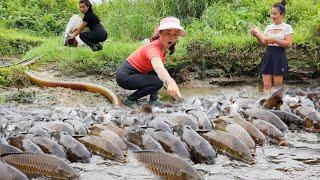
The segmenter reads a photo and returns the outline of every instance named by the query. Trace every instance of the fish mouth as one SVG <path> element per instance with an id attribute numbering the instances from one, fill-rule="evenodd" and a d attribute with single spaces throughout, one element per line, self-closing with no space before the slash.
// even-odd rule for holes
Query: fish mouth
<path id="1" fill-rule="evenodd" d="M 169 41 L 168 44 L 170 46 L 174 43 L 171 41 Z"/>

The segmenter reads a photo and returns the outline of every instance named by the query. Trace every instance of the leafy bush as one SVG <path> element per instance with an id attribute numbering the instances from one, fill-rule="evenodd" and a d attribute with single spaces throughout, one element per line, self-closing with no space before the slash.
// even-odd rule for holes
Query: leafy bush
<path id="1" fill-rule="evenodd" d="M 6 1 L 6 7 L 7 15 L 1 15 L 6 17 L 6 23 L 10 28 L 28 29 L 33 32 L 40 33 L 43 35 L 60 35 L 63 31 L 68 20 L 72 14 L 78 12 L 77 7 L 77 0 L 23 0 L 17 0 L 13 1 Z"/>

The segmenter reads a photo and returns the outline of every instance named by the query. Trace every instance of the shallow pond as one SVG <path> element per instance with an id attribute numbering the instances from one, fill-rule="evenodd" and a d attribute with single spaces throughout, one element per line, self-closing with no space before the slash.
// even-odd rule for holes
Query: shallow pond
<path id="1" fill-rule="evenodd" d="M 202 174 L 205 179 L 319 179 L 320 175 L 320 135 L 313 133 L 291 131 L 285 135 L 290 146 L 283 147 L 272 145 L 266 145 L 256 149 L 256 158 L 257 163 L 254 165 L 249 165 L 238 161 L 232 160 L 223 155 L 219 155 L 214 165 L 196 164 L 193 166 Z M 74 163 L 70 164 L 81 173 L 81 179 L 93 179 L 97 180 L 101 179 L 159 179 L 143 166 L 135 159 L 133 154 L 129 151 L 128 158 L 128 163 L 123 164 L 108 160 L 104 160 L 100 157 L 94 155 L 89 164 Z M 71 109 L 78 104 L 84 104 L 88 107 L 86 111 L 93 111 L 102 104 L 106 104 L 107 108 L 112 108 L 104 101 L 93 101 L 89 103 L 88 99 L 103 98 L 99 96 L 93 96 L 89 94 L 85 94 L 85 100 L 82 100 L 78 93 L 71 93 L 62 89 L 57 90 L 58 96 L 53 89 L 40 89 L 33 89 L 36 101 L 32 103 L 23 105 L 14 105 L 13 107 L 20 106 L 25 110 L 22 114 L 19 109 L 13 110 L 25 118 L 31 108 L 30 115 L 31 117 L 38 113 L 50 114 L 49 110 L 52 106 L 57 105 Z M 258 98 L 263 96 L 258 87 L 251 86 L 231 87 L 213 87 L 207 88 L 182 88 L 181 92 L 187 101 L 192 101 L 197 97 L 209 97 L 213 95 L 225 95 L 226 99 L 243 93 L 250 97 Z M 0 110 L 1 116 L 13 116 L 6 114 L 7 110 L 13 111 L 11 106 L 4 105 Z M 67 93 L 68 99 L 71 103 L 66 103 L 65 97 L 63 101 L 59 99 L 63 93 Z M 50 92 L 51 99 L 42 98 Z M 15 122 L 17 124 L 17 119 L 13 118 Z"/>

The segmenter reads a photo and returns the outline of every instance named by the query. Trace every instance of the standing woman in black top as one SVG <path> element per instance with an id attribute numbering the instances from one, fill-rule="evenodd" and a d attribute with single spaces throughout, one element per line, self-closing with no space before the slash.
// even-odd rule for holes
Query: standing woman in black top
<path id="1" fill-rule="evenodd" d="M 68 36 L 71 40 L 72 39 L 78 35 L 80 34 L 80 39 L 86 44 L 94 51 L 98 51 L 102 49 L 102 45 L 100 42 L 106 41 L 107 37 L 107 33 L 105 29 L 101 23 L 100 24 L 100 20 L 97 15 L 93 12 L 92 7 L 92 6 L 89 0 L 80 0 L 79 3 L 80 10 L 84 15 L 83 21 L 78 27 L 74 29 L 72 34 Z M 90 32 L 82 32 L 85 27 L 89 27 Z"/>

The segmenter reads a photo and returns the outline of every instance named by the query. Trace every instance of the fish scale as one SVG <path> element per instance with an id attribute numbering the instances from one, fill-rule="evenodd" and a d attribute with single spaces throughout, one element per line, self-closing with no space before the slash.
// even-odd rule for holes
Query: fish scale
<path id="1" fill-rule="evenodd" d="M 272 124 L 266 121 L 260 120 L 253 120 L 253 124 L 259 129 L 268 137 L 269 137 L 272 142 L 275 143 L 279 145 L 286 145 L 287 143 L 282 132 L 278 129 Z"/>
<path id="2" fill-rule="evenodd" d="M 242 142 L 236 137 L 226 132 L 216 130 L 206 133 L 202 134 L 202 138 L 203 137 L 215 148 L 223 152 L 225 152 L 232 157 L 233 157 L 249 164 L 251 164 L 255 163 L 255 161 L 252 157 L 249 148 Z"/>
<path id="3" fill-rule="evenodd" d="M 0 160 L 0 172 L 1 176 L 0 179 L 3 180 L 26 180 L 28 179 L 26 175 L 25 175 L 17 169 L 14 167 L 6 163 L 2 160 Z"/>
<path id="4" fill-rule="evenodd" d="M 182 143 L 178 138 L 171 134 L 166 131 L 160 130 L 156 131 L 151 135 L 151 136 L 160 143 L 163 148 L 166 152 L 175 153 L 179 155 L 180 157 L 185 158 L 190 158 L 190 154 L 185 144 Z"/>
<path id="5" fill-rule="evenodd" d="M 245 113 L 251 117 L 252 117 L 266 121 L 272 124 L 276 127 L 281 131 L 284 132 L 288 132 L 288 126 L 277 116 L 271 112 L 263 109 L 253 108 L 255 109 L 247 109 L 246 108 Z"/>
<path id="6" fill-rule="evenodd" d="M 251 123 L 239 117 L 225 116 L 220 116 L 218 119 L 231 123 L 233 123 L 237 124 L 246 130 L 254 140 L 257 144 L 262 145 L 266 142 L 266 138 L 264 134 Z"/>
<path id="7" fill-rule="evenodd" d="M 125 162 L 126 162 L 125 158 L 120 148 L 113 144 L 107 140 L 101 137 L 95 136 L 85 136 L 87 137 L 78 138 L 77 140 L 83 144 L 94 153 L 102 156 L 105 158 L 113 160 L 124 163 Z"/>
<path id="8" fill-rule="evenodd" d="M 26 174 L 30 177 L 35 177 L 42 176 L 54 178 L 67 179 L 79 178 L 79 174 L 71 167 L 65 162 L 62 160 L 53 156 L 45 154 L 29 153 L 20 153 L 18 154 L 10 154 L 3 156 L 2 157 L 3 160 L 9 164 L 17 168 Z"/>
<path id="9" fill-rule="evenodd" d="M 135 152 L 135 155 L 139 161 L 143 163 L 153 172 L 157 175 L 160 176 L 164 177 L 166 179 L 203 179 L 203 178 L 199 172 L 190 164 L 185 160 L 181 158 L 175 156 L 168 153 L 163 152 L 145 151 L 141 151 L 139 152 Z"/>
<path id="10" fill-rule="evenodd" d="M 215 163 L 215 158 L 218 156 L 212 147 L 207 141 L 191 128 L 187 126 L 181 125 L 178 126 L 174 127 L 174 131 L 179 135 L 181 140 L 186 143 L 191 151 L 192 156 L 192 160 L 196 163 L 200 163 L 213 164 Z"/>

